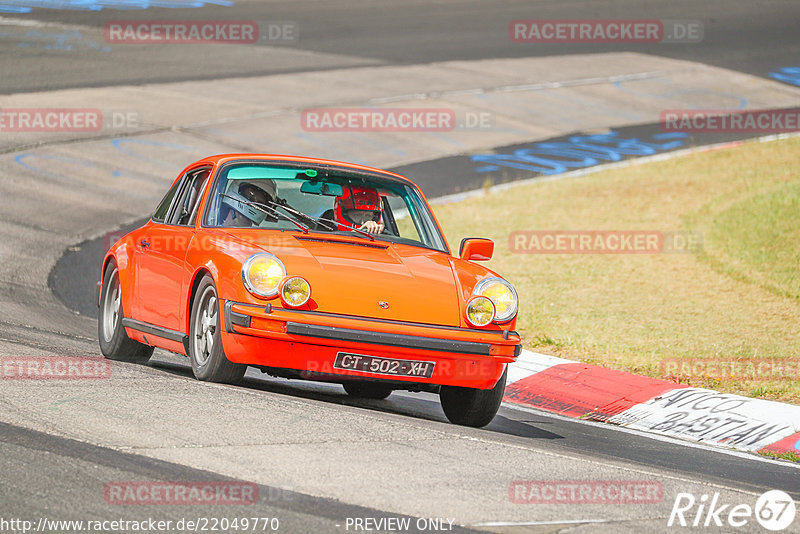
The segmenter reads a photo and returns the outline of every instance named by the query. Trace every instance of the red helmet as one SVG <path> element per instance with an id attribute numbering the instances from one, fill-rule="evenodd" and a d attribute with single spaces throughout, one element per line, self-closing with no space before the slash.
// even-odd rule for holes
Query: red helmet
<path id="1" fill-rule="evenodd" d="M 336 221 L 348 223 L 357 227 L 362 225 L 365 222 L 352 219 L 359 212 L 363 212 L 363 216 L 368 216 L 368 220 L 379 222 L 381 218 L 381 203 L 380 196 L 375 189 L 353 186 L 344 185 L 342 195 L 336 198 L 334 204 L 334 213 Z"/>

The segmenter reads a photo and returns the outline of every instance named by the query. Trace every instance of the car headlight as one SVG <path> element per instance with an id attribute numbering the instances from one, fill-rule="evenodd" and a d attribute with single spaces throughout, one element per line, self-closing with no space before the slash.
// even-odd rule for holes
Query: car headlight
<path id="1" fill-rule="evenodd" d="M 247 290 L 259 297 L 270 298 L 277 295 L 280 282 L 286 275 L 286 269 L 282 262 L 274 255 L 267 253 L 260 253 L 249 257 L 244 263 L 242 269 L 242 279 Z"/>
<path id="2" fill-rule="evenodd" d="M 518 297 L 514 288 L 510 283 L 503 279 L 498 277 L 490 277 L 480 281 L 475 287 L 472 294 L 486 297 L 490 299 L 494 305 L 495 309 L 495 322 L 502 323 L 510 321 L 516 315 L 518 308 Z"/>
<path id="3" fill-rule="evenodd" d="M 311 291 L 310 284 L 303 278 L 299 276 L 292 276 L 284 279 L 281 284 L 280 291 L 282 301 L 287 305 L 293 307 L 298 307 L 304 305 L 309 299 L 311 295 Z"/>
<path id="4" fill-rule="evenodd" d="M 466 313 L 468 321 L 474 326 L 481 327 L 488 325 L 495 317 L 495 307 L 493 303 L 489 298 L 482 296 L 476 296 L 471 298 L 467 304 Z"/>

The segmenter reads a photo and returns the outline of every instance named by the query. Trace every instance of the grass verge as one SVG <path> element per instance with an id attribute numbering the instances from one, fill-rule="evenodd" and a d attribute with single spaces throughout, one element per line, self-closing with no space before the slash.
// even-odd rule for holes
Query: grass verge
<path id="1" fill-rule="evenodd" d="M 528 349 L 604 366 L 750 396 L 800 402 L 800 276 L 800 139 L 794 138 L 764 143 L 752 143 L 568 179 L 528 184 L 434 208 L 451 244 L 457 245 L 464 236 L 485 236 L 496 240 L 495 256 L 487 265 L 514 283 L 521 297 L 518 328 Z M 522 254 L 511 251 L 510 234 L 524 230 L 633 231 L 690 232 L 702 238 L 702 246 L 692 252 L 645 254 Z"/>
<path id="2" fill-rule="evenodd" d="M 779 453 L 770 451 L 760 451 L 759 454 L 763 456 L 791 461 L 793 462 L 800 463 L 800 455 L 792 452 L 783 453 Z"/>

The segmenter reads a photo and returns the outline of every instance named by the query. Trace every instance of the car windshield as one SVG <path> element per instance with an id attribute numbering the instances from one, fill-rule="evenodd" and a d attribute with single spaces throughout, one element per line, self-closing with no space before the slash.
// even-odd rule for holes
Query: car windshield
<path id="1" fill-rule="evenodd" d="M 259 228 L 359 236 L 365 239 L 399 243 L 447 251 L 445 241 L 433 219 L 428 206 L 415 189 L 404 184 L 372 174 L 350 173 L 344 169 L 302 167 L 247 163 L 224 165 L 217 176 L 210 201 L 205 211 L 204 225 L 208 227 Z"/>

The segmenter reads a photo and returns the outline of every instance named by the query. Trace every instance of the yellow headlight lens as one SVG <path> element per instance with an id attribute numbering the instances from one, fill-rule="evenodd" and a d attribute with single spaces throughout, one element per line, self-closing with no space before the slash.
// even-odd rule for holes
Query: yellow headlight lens
<path id="1" fill-rule="evenodd" d="M 242 275 L 245 286 L 250 292 L 262 297 L 272 297 L 278 294 L 278 287 L 281 281 L 286 275 L 285 267 L 279 259 L 273 255 L 268 253 L 252 255 L 244 264 L 242 270 Z"/>
<path id="2" fill-rule="evenodd" d="M 518 308 L 518 297 L 512 285 L 503 279 L 495 277 L 491 277 L 483 280 L 477 284 L 472 294 L 484 296 L 491 299 L 495 307 L 496 316 L 495 318 L 496 322 L 505 322 L 510 320 L 516 315 Z"/>
<path id="3" fill-rule="evenodd" d="M 281 291 L 281 297 L 284 303 L 293 307 L 298 307 L 303 305 L 309 300 L 311 293 L 310 285 L 304 278 L 297 276 L 287 278 L 282 284 Z"/>
<path id="4" fill-rule="evenodd" d="M 467 305 L 466 313 L 468 321 L 473 325 L 480 327 L 488 325 L 495 317 L 495 308 L 492 302 L 489 298 L 482 296 L 478 296 L 472 298 Z"/>

